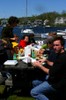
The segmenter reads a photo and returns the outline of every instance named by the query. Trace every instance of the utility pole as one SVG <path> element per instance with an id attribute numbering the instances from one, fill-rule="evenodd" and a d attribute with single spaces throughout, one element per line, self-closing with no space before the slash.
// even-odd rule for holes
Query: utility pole
<path id="1" fill-rule="evenodd" d="M 28 0 L 26 0 L 26 18 L 25 19 L 27 25 L 27 21 L 28 11 Z"/>
<path id="2" fill-rule="evenodd" d="M 27 19 L 28 9 L 28 0 L 26 0 L 26 17 Z"/>

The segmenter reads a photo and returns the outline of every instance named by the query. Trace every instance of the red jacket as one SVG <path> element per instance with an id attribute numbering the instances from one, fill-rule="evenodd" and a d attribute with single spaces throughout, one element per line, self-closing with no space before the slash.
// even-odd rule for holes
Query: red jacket
<path id="1" fill-rule="evenodd" d="M 20 40 L 19 44 L 20 45 L 18 46 L 23 48 L 27 46 L 27 42 L 23 40 Z"/>

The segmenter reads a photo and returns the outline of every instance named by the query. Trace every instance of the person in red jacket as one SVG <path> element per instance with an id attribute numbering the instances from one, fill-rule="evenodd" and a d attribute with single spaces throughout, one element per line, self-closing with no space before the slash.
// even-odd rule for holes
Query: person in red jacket
<path id="1" fill-rule="evenodd" d="M 20 40 L 19 45 L 20 48 L 23 48 L 27 46 L 29 42 L 29 36 L 28 35 L 24 35 L 23 37 L 24 38 Z"/>

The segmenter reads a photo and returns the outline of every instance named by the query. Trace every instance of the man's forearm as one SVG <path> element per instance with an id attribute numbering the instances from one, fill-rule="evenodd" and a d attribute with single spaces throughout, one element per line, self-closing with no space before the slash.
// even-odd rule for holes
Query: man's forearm
<path id="1" fill-rule="evenodd" d="M 53 62 L 52 62 L 48 60 L 46 60 L 46 62 L 49 66 L 53 66 Z"/>
<path id="2" fill-rule="evenodd" d="M 42 70 L 47 74 L 49 74 L 49 69 L 41 65 L 40 68 Z"/>

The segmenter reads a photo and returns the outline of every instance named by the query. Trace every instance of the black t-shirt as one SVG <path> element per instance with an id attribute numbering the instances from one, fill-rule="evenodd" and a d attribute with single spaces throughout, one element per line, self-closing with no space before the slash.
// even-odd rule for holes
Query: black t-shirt
<path id="1" fill-rule="evenodd" d="M 57 53 L 55 53 L 53 49 L 50 49 L 48 52 L 47 54 L 47 50 L 46 50 L 44 54 L 46 53 L 47 55 L 48 53 L 48 58 L 47 59 L 52 62 L 56 62 L 55 61 L 57 57 Z M 44 67 L 50 68 L 51 66 L 50 67 L 47 63 L 43 65 L 46 66 Z"/>
<path id="2" fill-rule="evenodd" d="M 49 76 L 48 81 L 53 87 L 57 89 L 61 89 L 66 88 L 66 53 L 65 52 L 60 54 L 57 56 L 57 57 L 56 61 L 55 61 L 53 66 L 50 68 L 49 72 Z"/>
<path id="3" fill-rule="evenodd" d="M 7 26 L 3 28 L 2 33 L 2 38 L 4 39 L 6 39 L 9 38 L 7 39 L 12 38 L 14 37 L 13 34 L 13 28 L 9 26 Z"/>

